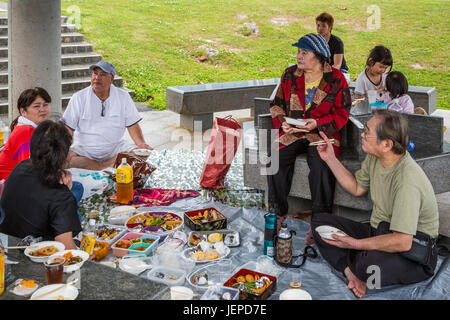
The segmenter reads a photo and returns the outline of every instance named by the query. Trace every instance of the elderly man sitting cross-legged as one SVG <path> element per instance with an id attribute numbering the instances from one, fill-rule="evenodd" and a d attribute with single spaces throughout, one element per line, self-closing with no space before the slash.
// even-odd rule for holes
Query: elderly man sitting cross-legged
<path id="1" fill-rule="evenodd" d="M 90 86 L 75 93 L 70 100 L 61 120 L 74 134 L 74 142 L 68 157 L 68 167 L 98 170 L 113 166 L 118 153 L 131 151 L 136 148 L 153 149 L 145 143 L 138 121 L 142 120 L 130 96 L 125 90 L 115 87 L 113 83 L 116 68 L 110 63 L 103 60 L 90 67 L 92 73 Z M 135 144 L 129 143 L 123 138 L 126 128 Z"/>
<path id="2" fill-rule="evenodd" d="M 369 279 L 372 287 L 375 274 L 378 270 L 378 285 L 382 287 L 390 285 L 416 283 L 433 276 L 437 261 L 436 239 L 438 235 L 439 220 L 437 203 L 431 183 L 423 171 L 406 150 L 409 141 L 407 121 L 399 113 L 384 111 L 378 111 L 368 122 L 362 135 L 362 149 L 368 154 L 360 169 L 353 175 L 336 158 L 332 147 L 326 136 L 321 136 L 328 144 L 318 147 L 319 155 L 327 164 L 343 188 L 354 196 L 362 196 L 369 191 L 373 204 L 370 225 L 327 214 L 320 214 L 313 216 L 311 224 L 314 239 L 323 257 L 337 270 L 344 273 L 348 280 L 348 287 L 359 297 L 364 297 Z M 325 224 L 340 229 L 346 236 L 332 234 L 333 240 L 323 239 L 315 229 Z"/>

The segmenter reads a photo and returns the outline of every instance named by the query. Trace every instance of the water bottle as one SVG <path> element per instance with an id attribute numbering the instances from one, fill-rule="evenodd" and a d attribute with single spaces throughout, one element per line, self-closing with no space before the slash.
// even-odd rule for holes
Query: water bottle
<path id="1" fill-rule="evenodd" d="M 127 163 L 126 158 L 122 158 L 122 162 L 116 170 L 116 180 L 117 202 L 123 204 L 129 204 L 133 199 L 133 168 Z"/>
<path id="2" fill-rule="evenodd" d="M 287 224 L 283 223 L 279 232 L 276 238 L 276 255 L 275 259 L 280 263 L 285 264 L 292 264 L 292 234 L 295 234 L 295 231 L 289 231 L 287 228 Z"/>
<path id="3" fill-rule="evenodd" d="M 5 251 L 1 241 L 0 242 L 0 296 L 4 293 L 5 285 Z"/>
<path id="4" fill-rule="evenodd" d="M 94 248 L 96 240 L 95 223 L 96 223 L 95 219 L 90 219 L 88 225 L 85 229 L 82 234 L 82 238 L 80 248 L 80 250 L 87 252 L 90 255 L 94 254 L 93 253 Z"/>
<path id="5" fill-rule="evenodd" d="M 413 158 L 415 158 L 415 152 L 414 154 L 415 145 L 411 139 L 408 144 L 408 148 L 411 156 Z"/>
<path id="6" fill-rule="evenodd" d="M 274 238 L 276 230 L 276 224 L 277 218 L 274 207 L 269 210 L 269 213 L 265 214 L 265 223 L 264 244 L 264 255 L 266 255 L 272 257 L 274 256 Z"/>

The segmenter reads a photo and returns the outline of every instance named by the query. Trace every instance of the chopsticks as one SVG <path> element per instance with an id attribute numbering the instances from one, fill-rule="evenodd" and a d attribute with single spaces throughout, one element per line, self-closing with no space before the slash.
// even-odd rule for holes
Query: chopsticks
<path id="1" fill-rule="evenodd" d="M 33 245 L 29 246 L 15 246 L 5 247 L 5 249 L 23 249 L 34 248 L 38 248 L 38 245 Z"/>
<path id="2" fill-rule="evenodd" d="M 75 279 L 63 285 L 48 292 L 44 294 L 38 296 L 31 299 L 29 300 L 39 300 L 46 296 L 47 296 L 60 290 L 65 288 L 70 285 L 72 285 L 78 281 L 80 279 Z"/>
<path id="3" fill-rule="evenodd" d="M 327 143 L 323 140 L 319 140 L 321 141 L 312 142 L 308 145 L 311 146 L 317 146 L 324 145 Z M 335 144 L 335 139 L 329 139 L 329 141 L 331 144 Z"/>
<path id="4" fill-rule="evenodd" d="M 172 289 L 169 291 L 180 294 L 181 295 L 191 296 L 194 297 L 198 296 L 198 294 L 191 293 L 175 290 Z"/>

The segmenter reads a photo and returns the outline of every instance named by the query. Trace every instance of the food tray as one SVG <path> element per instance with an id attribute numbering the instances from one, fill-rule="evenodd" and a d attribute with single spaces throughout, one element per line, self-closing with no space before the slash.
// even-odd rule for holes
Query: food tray
<path id="1" fill-rule="evenodd" d="M 174 213 L 168 212 L 153 212 L 143 211 L 133 216 L 125 222 L 125 227 L 130 231 L 151 234 L 155 234 L 163 238 L 171 232 L 181 229 L 183 222 L 183 218 L 179 215 Z M 153 226 L 152 223 L 156 223 Z"/>
<path id="2" fill-rule="evenodd" d="M 110 246 L 123 236 L 127 231 L 127 229 L 123 226 L 114 225 L 110 224 L 103 224 L 96 226 L 96 229 L 97 241 L 103 241 L 108 242 L 109 246 Z M 119 232 L 112 238 L 107 238 L 105 239 L 101 237 L 99 237 L 97 231 L 104 227 L 117 230 Z"/>
<path id="3" fill-rule="evenodd" d="M 184 217 L 185 224 L 192 230 L 197 231 L 209 231 L 214 230 L 225 229 L 227 225 L 227 219 L 220 211 L 215 208 L 207 208 L 203 209 L 185 212 Z M 220 218 L 212 221 L 198 223 L 200 222 L 194 222 L 193 217 L 197 217 L 199 213 L 203 213 L 206 211 L 215 211 Z"/>
<path id="4" fill-rule="evenodd" d="M 162 266 L 159 266 L 154 268 L 147 273 L 147 278 L 150 280 L 168 285 L 168 286 L 183 285 L 185 281 L 186 272 L 184 270 Z M 167 278 L 168 274 L 170 276 L 174 276 L 178 279 L 174 279 L 172 280 Z M 164 277 L 159 277 L 160 274 L 164 275 Z"/>
<path id="5" fill-rule="evenodd" d="M 193 271 L 188 275 L 186 277 L 187 283 L 192 287 L 198 292 L 204 292 L 210 287 L 223 285 L 226 280 L 228 280 L 232 273 L 229 269 L 228 272 L 224 273 L 221 272 L 221 267 L 219 262 L 214 262 L 205 265 L 198 269 Z M 203 276 L 202 275 L 207 277 L 207 282 L 203 284 L 199 284 L 198 281 L 199 276 Z M 198 278 L 195 281 L 194 278 Z"/>
<path id="6" fill-rule="evenodd" d="M 158 245 L 160 238 L 159 236 L 140 233 L 128 232 L 130 233 L 126 233 L 111 246 L 114 256 L 118 257 L 122 257 L 126 255 L 135 255 L 139 254 L 140 255 L 144 254 L 149 256 Z M 130 241 L 133 239 L 142 239 L 146 238 L 152 238 L 156 240 L 144 251 L 134 250 L 130 249 L 132 245 L 127 249 L 123 248 L 119 248 L 115 247 L 118 242 L 122 240 L 126 240 Z"/>
<path id="7" fill-rule="evenodd" d="M 277 278 L 270 275 L 265 274 L 258 272 L 246 269 L 241 269 L 223 284 L 227 287 L 232 287 L 236 282 L 236 278 L 239 276 L 244 276 L 250 274 L 254 276 L 257 275 L 261 277 L 267 277 L 272 283 L 260 294 L 253 294 L 248 292 L 244 290 L 239 290 L 239 300 L 266 300 L 276 289 L 277 282 Z"/>
<path id="8" fill-rule="evenodd" d="M 200 297 L 200 300 L 239 300 L 239 290 L 233 288 L 221 286 L 215 286 L 213 287 L 209 287 L 205 293 Z M 224 299 L 224 295 L 228 294 L 229 299 Z"/>
<path id="9" fill-rule="evenodd" d="M 225 245 L 229 247 L 236 247 L 240 246 L 240 238 L 239 233 L 238 231 L 228 230 L 215 230 L 213 231 L 193 231 L 189 233 L 188 242 L 189 247 L 192 247 L 197 246 L 191 243 L 192 235 L 195 235 L 199 237 L 203 238 L 203 240 L 207 240 L 207 237 L 211 234 L 215 233 L 219 233 L 222 234 L 222 238 Z M 231 239 L 232 238 L 230 237 L 233 237 L 233 241 L 227 241 Z"/>
<path id="10" fill-rule="evenodd" d="M 192 257 L 192 254 L 196 251 L 201 251 L 201 250 L 198 245 L 197 247 L 193 247 L 185 249 L 182 254 L 184 258 L 189 259 L 195 262 L 200 264 L 203 263 L 207 263 L 219 261 L 227 257 L 231 251 L 230 248 L 229 248 L 225 246 L 225 254 L 222 255 L 215 259 L 207 260 L 209 259 L 201 260 L 197 260 Z"/>

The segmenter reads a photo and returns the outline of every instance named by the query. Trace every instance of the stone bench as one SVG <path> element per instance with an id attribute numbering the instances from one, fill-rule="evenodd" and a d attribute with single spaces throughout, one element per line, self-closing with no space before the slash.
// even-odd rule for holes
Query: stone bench
<path id="1" fill-rule="evenodd" d="M 202 126 L 202 130 L 206 130 L 212 128 L 213 118 L 213 113 L 232 110 L 247 109 L 253 109 L 253 99 L 258 96 L 269 97 L 279 81 L 279 79 L 263 79 L 259 80 L 254 80 L 206 84 L 168 87 L 166 90 L 166 105 L 167 109 L 180 114 L 180 126 L 194 131 L 194 122 L 200 121 Z"/>
<path id="2" fill-rule="evenodd" d="M 414 156 L 416 161 L 422 168 L 430 180 L 437 195 L 450 191 L 450 151 L 448 143 L 444 149 L 443 128 L 443 118 L 439 117 L 418 115 L 407 115 L 410 131 L 410 136 L 415 145 Z M 261 130 L 273 129 L 271 114 L 259 114 L 258 119 L 258 125 L 256 126 L 257 136 L 261 137 L 257 149 L 245 148 L 244 153 L 244 185 L 262 190 L 267 190 L 267 177 L 261 174 L 262 164 L 254 159 L 261 158 L 260 153 L 267 154 L 271 144 L 269 135 L 260 135 Z M 347 193 L 337 182 L 335 192 L 333 213 L 358 221 L 369 219 L 373 204 L 368 194 L 362 197 L 355 197 Z M 306 155 L 299 155 L 296 160 L 294 175 L 289 200 L 290 208 L 296 208 L 292 212 L 310 209 L 311 205 L 311 197 L 308 179 L 309 169 L 306 159 Z M 353 173 L 358 170 L 365 155 L 361 148 L 361 130 L 353 122 L 349 121 L 342 131 L 343 138 L 342 143 L 341 161 L 346 168 Z M 352 116 L 364 125 L 373 115 Z M 450 236 L 450 230 L 441 230 L 441 234 Z M 257 97 L 254 104 L 265 102 Z M 444 218 L 450 220 L 450 213 Z"/>
<path id="3" fill-rule="evenodd" d="M 437 102 L 437 93 L 435 88 L 431 87 L 409 86 L 408 94 L 409 94 L 413 102 L 415 107 L 421 107 L 430 115 L 436 110 Z M 256 127 L 259 114 L 264 114 L 269 113 L 269 102 L 273 99 L 275 92 L 273 92 L 271 96 L 260 96 L 255 98 L 254 107 L 254 114 L 255 116 L 254 121 Z M 352 81 L 349 86 L 350 90 L 353 96 L 356 83 Z"/>

